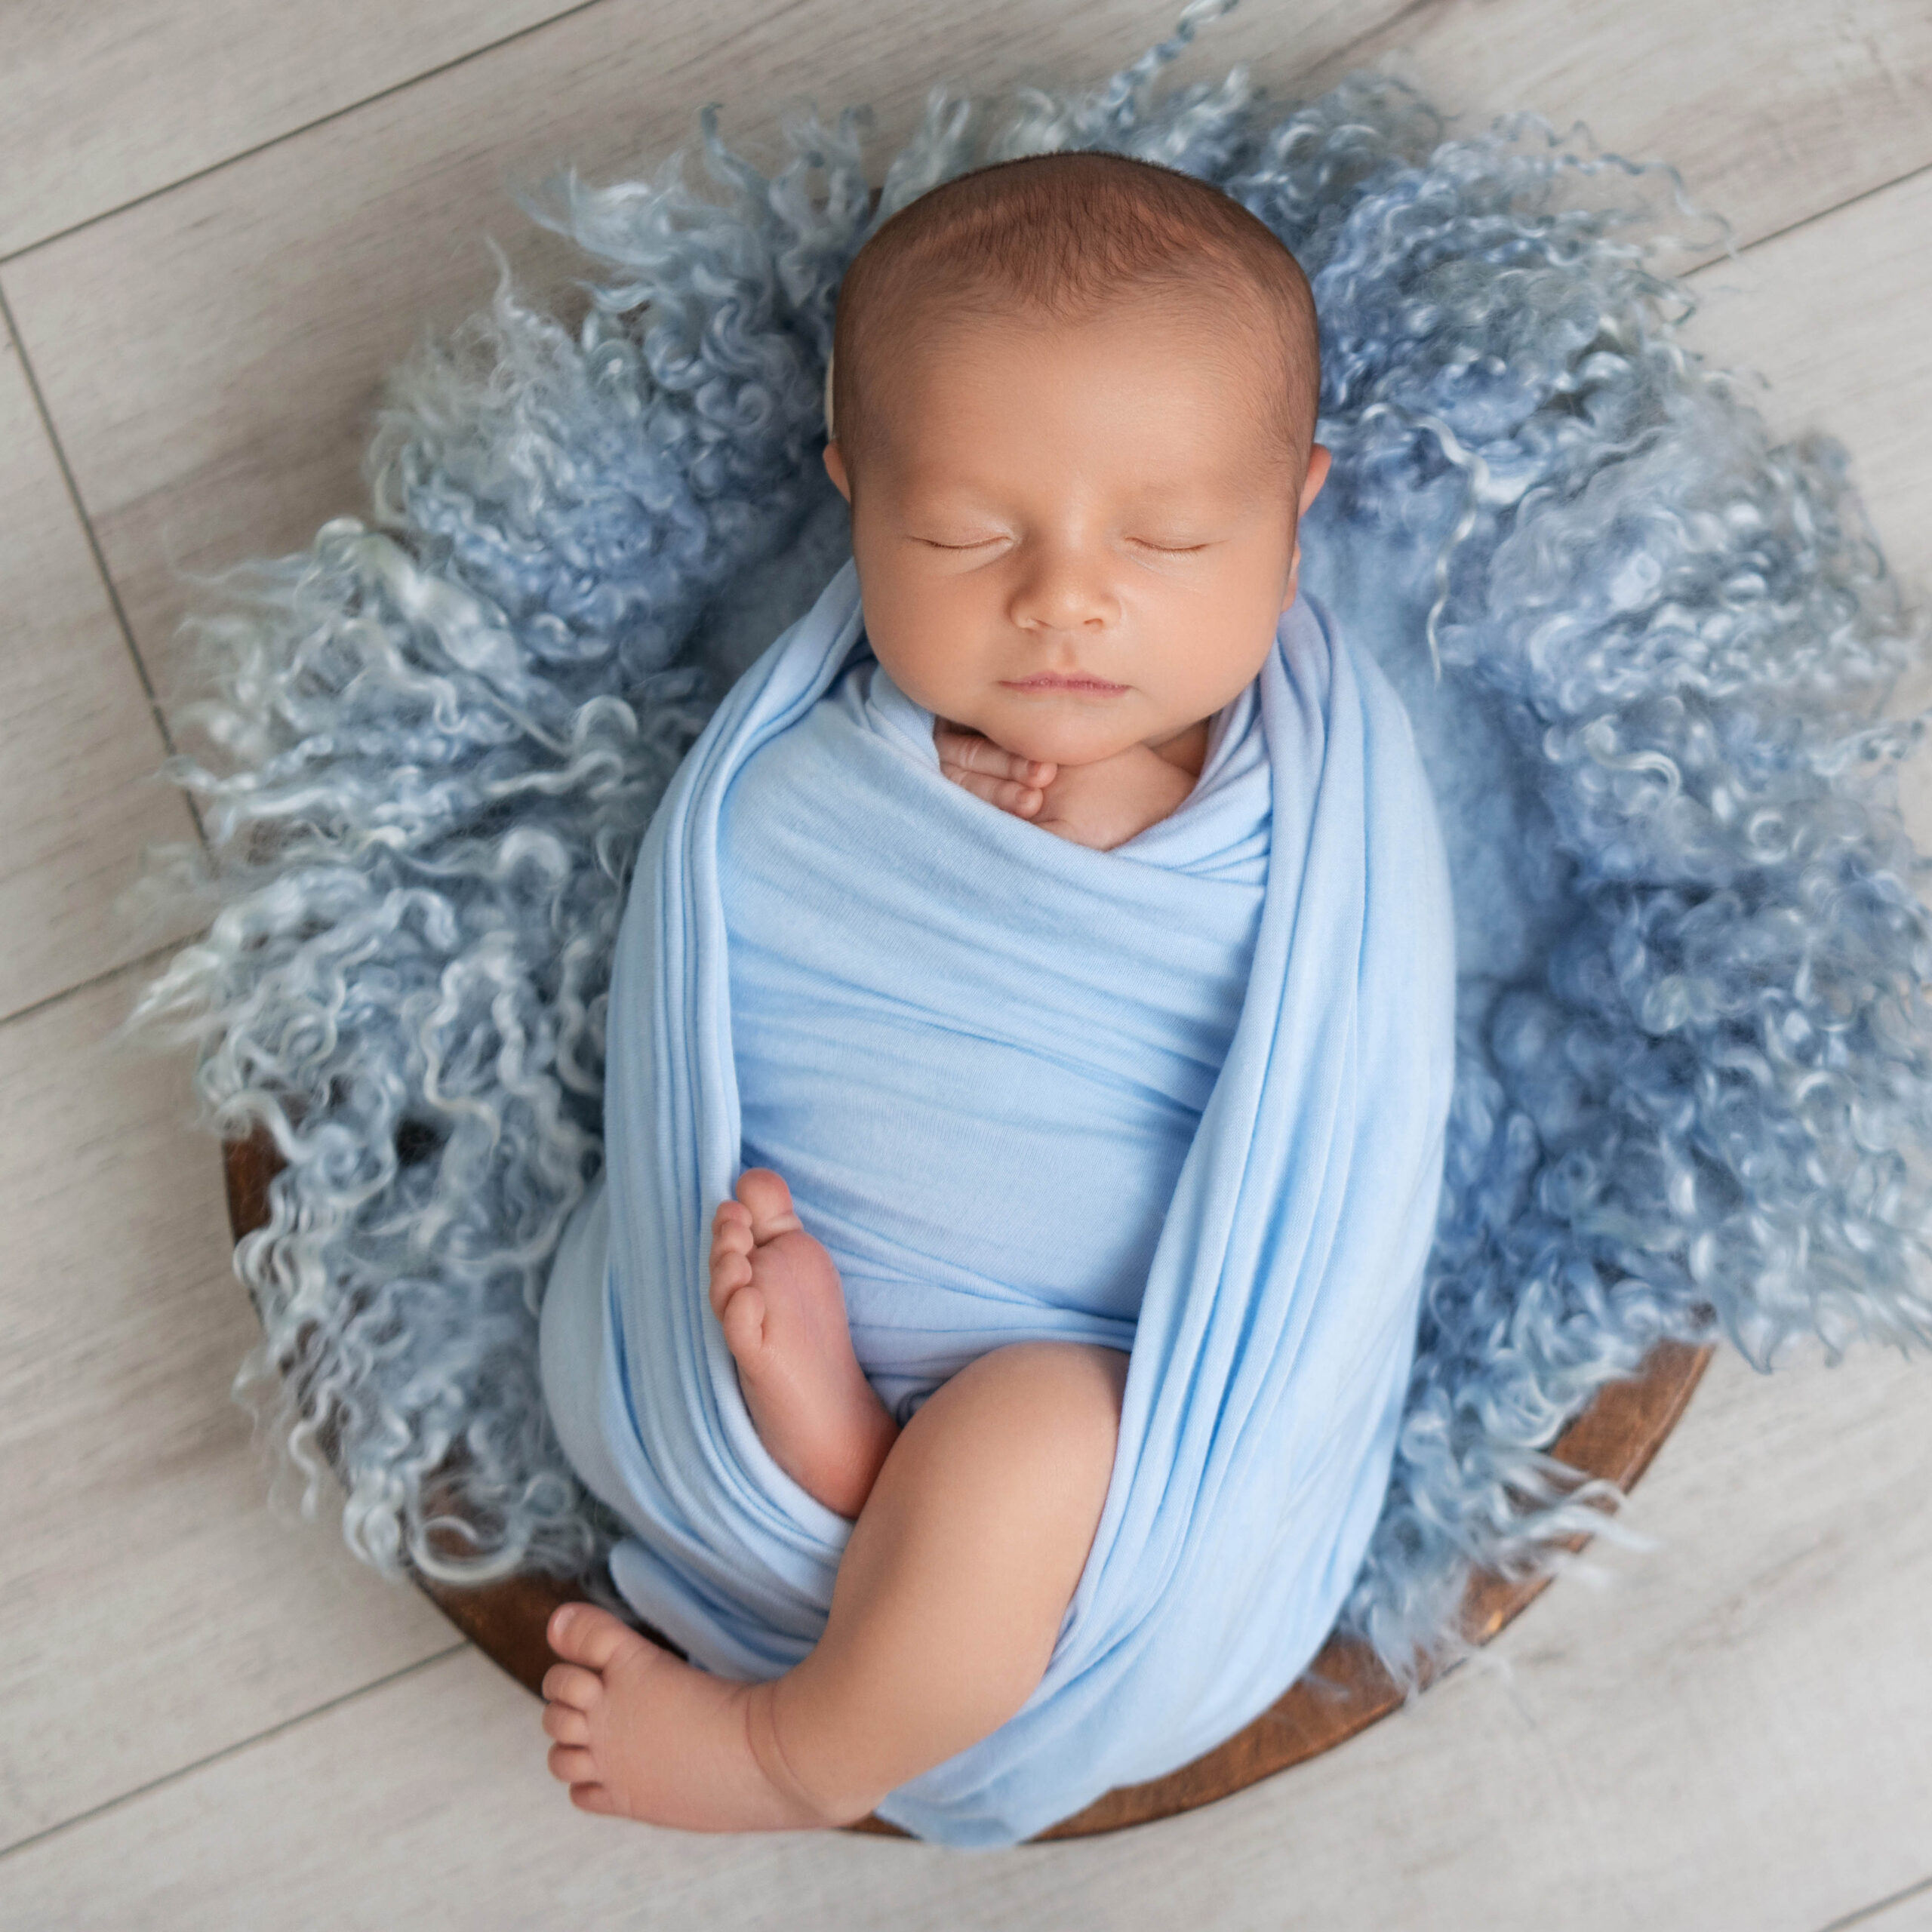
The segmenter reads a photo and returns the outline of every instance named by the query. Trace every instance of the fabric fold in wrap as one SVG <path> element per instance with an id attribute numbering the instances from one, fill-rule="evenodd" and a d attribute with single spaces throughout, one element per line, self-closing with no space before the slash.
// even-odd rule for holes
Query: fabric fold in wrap
<path id="1" fill-rule="evenodd" d="M 1402 706 L 1377 665 L 1305 596 L 1286 613 L 1258 678 L 1215 719 L 1200 780 L 1178 811 L 1112 852 L 1079 848 L 974 798 L 940 774 L 928 714 L 896 688 L 865 641 L 855 565 L 849 562 L 728 693 L 675 774 L 643 841 L 616 946 L 607 1034 L 605 1174 L 573 1217 L 546 1288 L 540 1348 L 546 1401 L 573 1465 L 635 1532 L 613 1552 L 612 1578 L 638 1614 L 715 1672 L 768 1678 L 801 1660 L 821 1632 L 850 1524 L 804 1492 L 758 1441 L 706 1291 L 710 1218 L 746 1165 L 772 1165 L 840 1265 L 860 1363 L 903 1421 L 945 1377 L 989 1348 L 1027 1339 L 1096 1340 L 1131 1352 L 1115 1467 L 1094 1540 L 1041 1684 L 998 1730 L 892 1792 L 879 1814 L 923 1838 L 968 1847 L 1016 1843 L 1118 1786 L 1156 1777 L 1208 1750 L 1270 1705 L 1306 1666 L 1331 1627 L 1379 1516 L 1401 1413 L 1438 1194 L 1454 1060 L 1454 954 L 1448 873 L 1433 804 Z"/>

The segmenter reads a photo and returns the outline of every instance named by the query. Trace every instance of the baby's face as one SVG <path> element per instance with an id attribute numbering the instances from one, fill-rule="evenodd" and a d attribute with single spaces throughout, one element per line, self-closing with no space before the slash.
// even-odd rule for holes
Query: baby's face
<path id="1" fill-rule="evenodd" d="M 1258 672 L 1297 588 L 1299 520 L 1326 477 L 1329 453 L 1315 445 L 1297 475 L 1269 464 L 1266 414 L 1251 398 L 1263 366 L 1235 337 L 1203 349 L 1198 331 L 1135 306 L 1094 321 L 1062 325 L 1037 320 L 960 322 L 929 337 L 912 363 L 884 383 L 858 475 L 850 476 L 836 441 L 826 450 L 827 470 L 853 505 L 853 539 L 867 636 L 890 675 L 914 701 L 1024 757 L 1079 765 L 1174 738 L 1230 701 Z"/>

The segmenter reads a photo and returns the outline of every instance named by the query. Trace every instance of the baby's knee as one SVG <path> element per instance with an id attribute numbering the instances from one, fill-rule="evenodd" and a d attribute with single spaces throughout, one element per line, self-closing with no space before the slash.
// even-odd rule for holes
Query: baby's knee
<path id="1" fill-rule="evenodd" d="M 1057 1342 L 1017 1343 L 992 1352 L 970 1366 L 983 1372 L 989 1392 L 986 1397 L 998 1422 L 1033 1438 L 1037 1449 L 1068 1456 L 1084 1467 L 1099 1458 L 1110 1465 L 1115 1450 L 1129 1357 L 1122 1351 L 1094 1344 Z"/>
<path id="2" fill-rule="evenodd" d="M 915 1423 L 928 1416 L 931 1451 L 954 1480 L 972 1482 L 1011 1523 L 1017 1501 L 1022 1514 L 1038 1514 L 1055 1527 L 1083 1528 L 1089 1537 L 1097 1523 L 1114 1463 L 1128 1358 L 1124 1352 L 1093 1344 L 1039 1342 L 1009 1344 L 975 1359 L 929 1398 Z"/>

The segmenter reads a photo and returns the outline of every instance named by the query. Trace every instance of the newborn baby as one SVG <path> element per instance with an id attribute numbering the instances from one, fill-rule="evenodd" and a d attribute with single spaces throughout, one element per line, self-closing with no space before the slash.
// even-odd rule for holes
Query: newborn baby
<path id="1" fill-rule="evenodd" d="M 928 712 L 940 770 L 971 794 L 1051 838 L 1113 853 L 1178 813 L 1244 703 L 1297 592 L 1300 521 L 1323 485 L 1329 454 L 1312 440 L 1318 390 L 1316 319 L 1306 278 L 1263 223 L 1192 177 L 1115 155 L 1041 155 L 977 171 L 923 195 L 884 225 L 854 260 L 841 289 L 828 395 L 827 472 L 849 503 L 865 631 L 897 717 Z M 1045 1339 L 987 1349 L 895 1414 L 861 1367 L 838 1263 L 796 1210 L 784 1173 L 749 1166 L 710 1223 L 709 1294 L 761 1441 L 798 1485 L 852 1524 L 822 1638 L 798 1666 L 771 1681 L 740 1682 L 687 1665 L 601 1610 L 575 1604 L 551 1619 L 557 1664 L 543 1680 L 550 1768 L 581 1807 L 703 1831 L 830 1826 L 863 1817 L 889 1792 L 1002 1725 L 1040 1682 L 1091 1547 L 1112 1470 L 1129 1356 L 1124 1347 Z M 1109 1207 L 1124 1228 L 1158 1231 L 1165 1196 Z M 747 1014 L 740 1051 L 764 1051 Z M 746 1078 L 746 1143 L 758 1116 Z"/>

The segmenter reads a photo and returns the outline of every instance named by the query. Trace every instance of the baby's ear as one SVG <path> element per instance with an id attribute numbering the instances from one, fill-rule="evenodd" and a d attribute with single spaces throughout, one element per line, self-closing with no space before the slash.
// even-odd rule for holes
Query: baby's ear
<path id="1" fill-rule="evenodd" d="M 1305 471 L 1297 514 L 1306 515 L 1327 478 L 1331 464 L 1331 453 L 1327 447 L 1318 443 L 1312 443 Z"/>
<path id="2" fill-rule="evenodd" d="M 827 472 L 835 486 L 850 504 L 851 492 L 841 451 L 836 441 L 827 443 L 823 451 L 823 459 Z"/>

